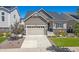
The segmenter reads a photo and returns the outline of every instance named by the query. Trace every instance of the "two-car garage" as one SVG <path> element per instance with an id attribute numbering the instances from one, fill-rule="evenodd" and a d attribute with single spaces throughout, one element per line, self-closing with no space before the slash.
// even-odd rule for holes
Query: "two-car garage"
<path id="1" fill-rule="evenodd" d="M 47 31 L 47 20 L 42 16 L 41 16 L 37 13 L 33 13 L 32 15 L 28 17 L 25 21 L 26 29 L 26 35 L 46 35 Z"/>
<path id="2" fill-rule="evenodd" d="M 46 26 L 44 25 L 26 25 L 26 35 L 46 35 L 47 31 L 46 33 Z"/>

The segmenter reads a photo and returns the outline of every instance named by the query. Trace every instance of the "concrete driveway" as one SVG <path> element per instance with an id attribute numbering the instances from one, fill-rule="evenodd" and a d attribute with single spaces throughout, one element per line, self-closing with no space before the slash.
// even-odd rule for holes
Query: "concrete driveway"
<path id="1" fill-rule="evenodd" d="M 46 35 L 27 35 L 21 47 L 22 48 L 47 48 L 51 46 L 52 46 L 48 39 L 47 39 Z"/>

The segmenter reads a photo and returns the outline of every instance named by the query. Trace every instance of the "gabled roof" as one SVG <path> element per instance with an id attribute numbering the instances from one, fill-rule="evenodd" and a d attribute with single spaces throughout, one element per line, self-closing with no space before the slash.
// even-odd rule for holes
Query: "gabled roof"
<path id="1" fill-rule="evenodd" d="M 4 9 L 5 11 L 10 12 L 16 9 L 18 7 L 14 6 L 0 6 L 0 9 Z"/>
<path id="2" fill-rule="evenodd" d="M 53 17 L 53 16 L 42 8 L 39 10 L 38 9 L 38 13 L 41 12 L 45 13 L 45 15 L 47 15 L 51 20 Z"/>
<path id="3" fill-rule="evenodd" d="M 38 13 L 42 12 L 50 19 L 54 18 L 47 12 L 42 8 L 40 10 L 36 11 Z M 32 11 L 30 11 L 26 14 L 25 18 L 28 17 L 34 13 L 36 13 Z M 42 14 L 42 16 L 43 16 L 43 15 Z"/>
<path id="4" fill-rule="evenodd" d="M 1 6 L 9 10 L 11 10 L 17 7 L 15 6 Z"/>
<path id="5" fill-rule="evenodd" d="M 27 17 L 24 21 L 26 21 L 31 17 L 36 14 L 43 18 L 46 22 L 48 22 L 44 17 L 37 12 L 34 12 L 34 13 Z"/>
<path id="6" fill-rule="evenodd" d="M 51 12 L 47 12 L 43 9 L 41 9 L 33 13 L 25 19 L 25 21 L 29 18 L 36 13 L 37 13 L 42 17 L 46 20 L 48 21 L 51 20 L 57 21 L 55 20 L 59 21 L 62 20 L 63 21 L 76 20 L 77 22 L 77 19 L 73 17 L 69 14 L 65 13 L 61 13 Z M 44 17 L 43 17 L 44 16 L 38 13 L 40 12 L 44 12 L 45 14 L 46 15 L 47 15 L 49 19 L 48 19 Z"/>
<path id="7" fill-rule="evenodd" d="M 48 23 L 48 20 L 40 14 L 38 13 L 41 11 L 45 12 L 48 16 L 48 17 L 52 18 L 53 17 L 49 15 L 44 9 L 41 9 L 33 13 L 29 16 L 27 18 L 26 17 L 24 21 L 25 21 L 29 18 L 35 14 L 37 14 L 47 21 Z"/>

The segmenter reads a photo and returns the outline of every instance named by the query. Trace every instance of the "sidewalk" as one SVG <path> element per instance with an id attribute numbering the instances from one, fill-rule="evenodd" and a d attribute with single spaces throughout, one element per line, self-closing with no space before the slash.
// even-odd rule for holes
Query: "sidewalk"
<path id="1" fill-rule="evenodd" d="M 65 47 L 68 48 L 72 51 L 75 52 L 79 52 L 79 47 Z"/>
<path id="2" fill-rule="evenodd" d="M 14 49 L 0 49 L 0 52 L 52 52 L 50 51 L 49 51 L 44 48 L 16 48 Z M 55 52 L 54 50 L 53 52 Z"/>

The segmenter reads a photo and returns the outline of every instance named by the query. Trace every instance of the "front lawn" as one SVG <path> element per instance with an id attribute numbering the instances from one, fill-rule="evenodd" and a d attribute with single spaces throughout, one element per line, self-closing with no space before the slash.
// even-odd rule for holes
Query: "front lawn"
<path id="1" fill-rule="evenodd" d="M 0 37 L 0 43 L 1 43 L 6 40 L 6 37 Z"/>
<path id="2" fill-rule="evenodd" d="M 51 39 L 55 44 L 56 46 L 61 47 L 78 47 L 79 45 L 79 38 L 53 38 Z"/>

